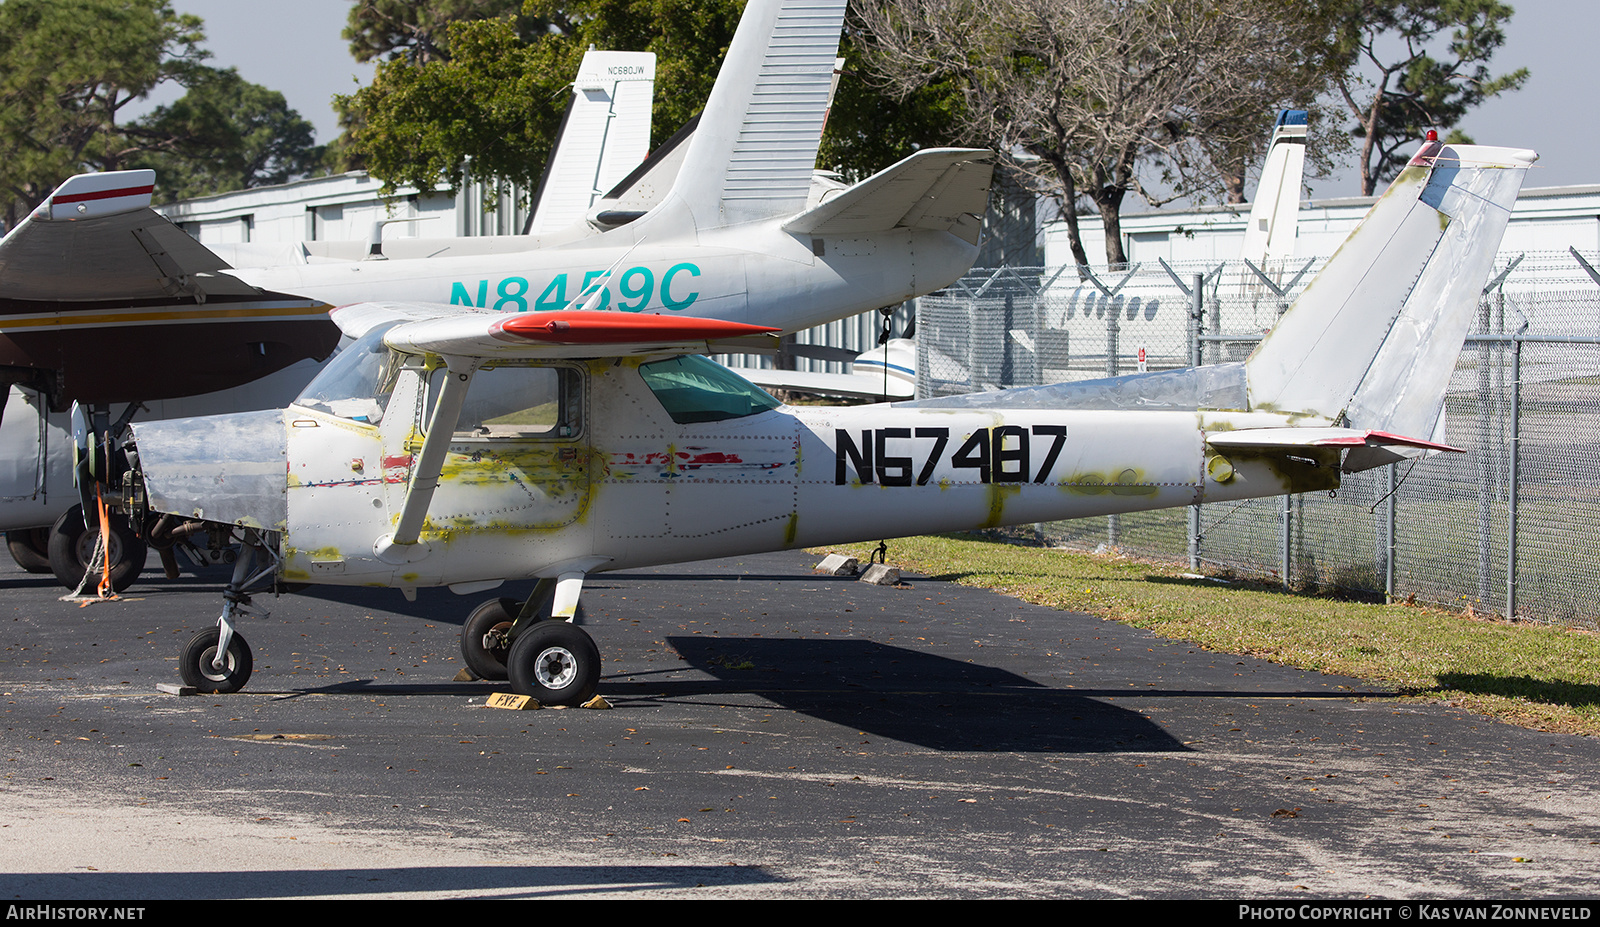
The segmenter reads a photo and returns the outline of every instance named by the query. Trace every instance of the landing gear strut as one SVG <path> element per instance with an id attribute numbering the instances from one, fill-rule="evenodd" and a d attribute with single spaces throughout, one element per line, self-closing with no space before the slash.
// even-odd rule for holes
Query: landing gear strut
<path id="1" fill-rule="evenodd" d="M 474 610 L 463 625 L 461 646 L 464 663 L 477 677 L 488 680 L 510 680 L 512 691 L 533 697 L 543 704 L 578 705 L 593 696 L 601 672 L 598 647 L 587 633 L 575 624 L 582 619 L 582 605 L 573 601 L 581 585 L 581 574 L 540 581 L 524 604 L 507 597 L 487 601 Z M 551 612 L 562 610 L 562 602 L 570 602 L 570 617 L 555 617 Z"/>
<path id="2" fill-rule="evenodd" d="M 265 578 L 275 575 L 279 564 L 279 557 L 255 529 L 245 529 L 241 555 L 235 563 L 231 580 L 224 590 L 224 606 L 216 627 L 202 630 L 191 639 L 180 658 L 180 672 L 186 684 L 208 693 L 232 693 L 243 688 L 252 673 L 253 659 L 247 641 L 234 629 L 237 618 L 250 613 L 251 598 L 245 591 Z M 252 572 L 258 560 L 262 565 Z"/>

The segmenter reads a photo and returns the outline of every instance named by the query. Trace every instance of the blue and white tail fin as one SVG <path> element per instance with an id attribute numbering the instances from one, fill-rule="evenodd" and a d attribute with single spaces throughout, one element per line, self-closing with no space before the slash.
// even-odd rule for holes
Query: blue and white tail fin
<path id="1" fill-rule="evenodd" d="M 700 229 L 717 228 L 797 213 L 805 207 L 828 103 L 847 0 L 750 0 L 672 187 L 660 207 L 629 227 L 654 237 Z"/>
<path id="2" fill-rule="evenodd" d="M 573 96 L 537 193 L 529 233 L 535 236 L 559 231 L 582 221 L 592 204 L 643 161 L 649 150 L 656 55 L 651 52 L 589 51 L 584 55 L 572 88 Z"/>
<path id="3" fill-rule="evenodd" d="M 1249 216 L 1240 256 L 1262 267 L 1265 262 L 1293 257 L 1306 150 L 1307 111 L 1285 109 L 1279 115 L 1272 134 L 1261 178 Z"/>
<path id="4" fill-rule="evenodd" d="M 1316 415 L 1352 428 L 1420 438 L 1437 437 L 1443 397 L 1526 172 L 1538 155 L 1526 150 L 1443 144 L 1431 141 L 1422 148 L 1245 364 L 1251 409 Z"/>

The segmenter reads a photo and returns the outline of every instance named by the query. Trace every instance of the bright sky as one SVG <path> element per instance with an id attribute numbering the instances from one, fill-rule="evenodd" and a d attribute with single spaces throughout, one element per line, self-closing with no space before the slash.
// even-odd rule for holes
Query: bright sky
<path id="1" fill-rule="evenodd" d="M 1596 56 L 1600 54 L 1600 11 L 1585 0 L 1515 0 L 1516 13 L 1508 30 L 1508 40 L 1490 66 L 1496 75 L 1519 67 L 1529 67 L 1532 76 L 1522 90 L 1490 102 L 1468 116 L 1461 127 L 1479 143 L 1534 148 L 1542 157 L 1527 182 L 1528 187 L 1600 183 L 1600 120 L 1592 115 Z M 351 4 L 342 0 L 276 0 L 268 5 L 250 0 L 172 0 L 175 9 L 203 17 L 213 66 L 234 67 L 248 80 L 284 93 L 290 105 L 316 126 L 318 142 L 329 142 L 339 133 L 330 98 L 370 79 L 372 66 L 356 64 L 340 35 Z M 1347 196 L 1359 193 L 1354 167 L 1338 177 L 1313 182 L 1313 196 Z"/>

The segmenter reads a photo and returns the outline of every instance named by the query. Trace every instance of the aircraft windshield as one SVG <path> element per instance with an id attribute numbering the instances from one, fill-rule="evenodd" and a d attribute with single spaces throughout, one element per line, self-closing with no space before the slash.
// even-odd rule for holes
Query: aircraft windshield
<path id="1" fill-rule="evenodd" d="M 317 375 L 296 400 L 297 405 L 355 421 L 377 425 L 381 421 L 400 365 L 400 357 L 383 344 L 383 337 L 393 324 L 376 327 L 338 352 L 325 368 Z"/>
<path id="2" fill-rule="evenodd" d="M 680 424 L 717 421 L 749 416 L 780 407 L 780 403 L 769 394 L 726 368 L 698 355 L 686 355 L 641 365 L 639 369 L 646 383 L 674 421 Z"/>

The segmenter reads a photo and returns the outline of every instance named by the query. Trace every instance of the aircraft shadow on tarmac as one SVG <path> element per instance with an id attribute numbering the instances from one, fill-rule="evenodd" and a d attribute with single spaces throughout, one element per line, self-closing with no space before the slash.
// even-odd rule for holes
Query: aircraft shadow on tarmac
<path id="1" fill-rule="evenodd" d="M 1526 675 L 1512 676 L 1478 673 L 1442 673 L 1437 676 L 1438 685 L 1421 691 L 1431 692 L 1464 691 L 1469 693 L 1510 697 L 1580 709 L 1592 707 L 1600 703 L 1600 686 L 1556 680 L 1538 679 Z"/>
<path id="2" fill-rule="evenodd" d="M 641 890 L 775 884 L 789 881 L 758 866 L 549 865 L 545 866 L 453 866 L 250 871 L 124 873 L 45 873 L 22 876 L 28 898 L 113 899 L 163 899 L 306 898 L 433 893 L 501 899 L 531 899 L 579 892 L 589 898 L 604 897 L 607 891 L 632 893 Z"/>
<path id="3" fill-rule="evenodd" d="M 669 698 L 728 693 L 756 693 L 788 709 L 868 733 L 942 751 L 1024 752 L 1119 752 L 1184 751 L 1188 749 L 1142 715 L 1073 691 L 1051 688 L 1005 670 L 869 641 L 668 636 L 667 643 L 694 668 L 716 678 L 714 682 L 602 684 L 602 690 L 623 699 L 632 692 L 664 691 Z"/>

